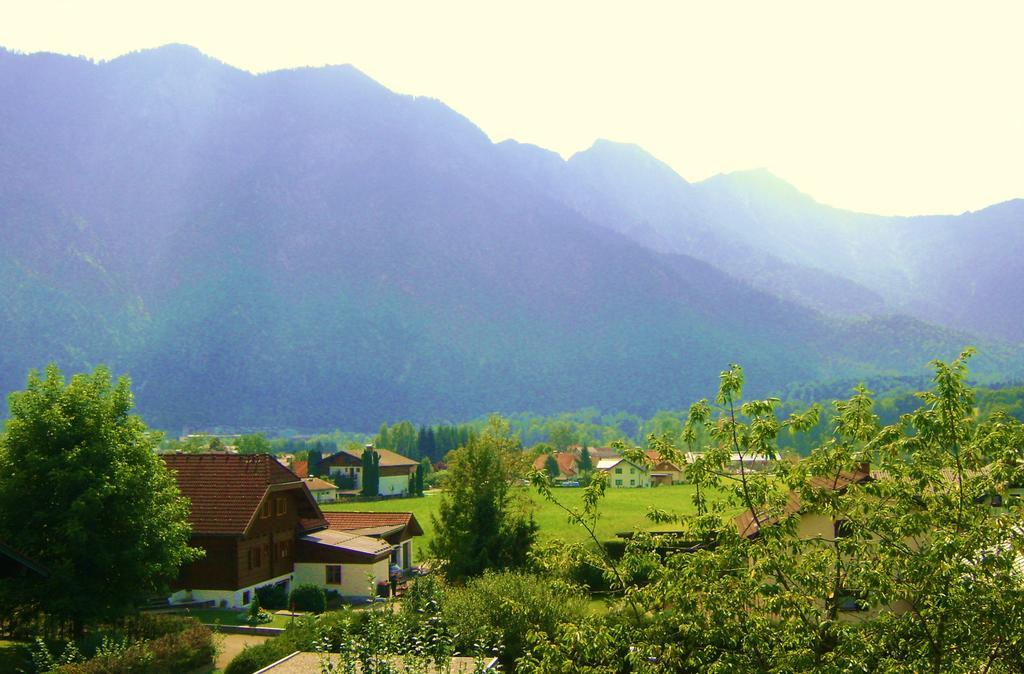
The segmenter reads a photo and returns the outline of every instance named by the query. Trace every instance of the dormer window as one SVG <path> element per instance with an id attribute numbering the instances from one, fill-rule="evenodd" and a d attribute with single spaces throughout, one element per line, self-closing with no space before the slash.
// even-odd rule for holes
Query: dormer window
<path id="1" fill-rule="evenodd" d="M 272 505 L 269 499 L 263 503 L 260 514 L 260 518 L 263 519 L 269 518 L 272 514 Z"/>
<path id="2" fill-rule="evenodd" d="M 287 510 L 287 497 L 277 497 L 276 502 L 276 515 L 279 516 L 286 514 Z"/>

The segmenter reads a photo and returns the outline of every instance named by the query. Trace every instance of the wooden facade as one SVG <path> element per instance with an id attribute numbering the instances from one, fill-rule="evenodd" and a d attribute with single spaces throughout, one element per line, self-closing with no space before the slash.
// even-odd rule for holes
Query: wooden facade
<path id="1" fill-rule="evenodd" d="M 299 527 L 299 512 L 307 498 L 301 491 L 305 488 L 300 484 L 290 489 L 270 491 L 260 505 L 247 533 L 243 535 L 193 535 L 190 545 L 203 548 L 206 552 L 204 558 L 184 567 L 180 577 L 172 587 L 176 589 L 216 589 L 248 587 L 290 573 L 293 568 L 296 551 L 296 531 Z"/>

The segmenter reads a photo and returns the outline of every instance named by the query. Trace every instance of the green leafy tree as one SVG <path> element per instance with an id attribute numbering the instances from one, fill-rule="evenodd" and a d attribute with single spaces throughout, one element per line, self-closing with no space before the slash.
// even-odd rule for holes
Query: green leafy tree
<path id="1" fill-rule="evenodd" d="M 308 451 L 307 455 L 308 467 L 308 472 L 310 476 L 321 476 L 323 469 L 323 453 L 324 449 L 321 443 L 317 441 L 315 448 Z"/>
<path id="2" fill-rule="evenodd" d="M 860 386 L 850 399 L 833 403 L 831 433 L 801 462 L 778 461 L 771 471 L 749 471 L 751 458 L 777 455 L 781 435 L 812 430 L 821 420 L 817 408 L 779 417 L 779 399 L 743 400 L 744 372 L 735 365 L 722 373 L 717 398 L 693 404 L 682 428 L 649 437 L 647 443 L 670 461 L 678 455 L 677 441 L 705 451 L 686 471 L 694 489 L 695 514 L 652 513 L 653 520 L 678 523 L 687 553 L 665 557 L 661 549 L 680 549 L 679 540 L 636 533 L 619 560 L 591 551 L 590 562 L 604 569 L 625 608 L 591 624 L 568 626 L 553 640 L 538 640 L 516 668 L 521 672 L 711 671 L 716 672 L 1019 672 L 1024 652 L 1024 592 L 1019 573 L 1021 506 L 992 507 L 995 496 L 1006 506 L 1014 486 L 1024 484 L 1024 429 L 1019 422 L 998 412 L 985 419 L 977 414 L 973 392 L 964 383 L 970 350 L 951 363 L 936 362 L 932 390 L 918 394 L 919 405 L 886 426 L 879 422 L 870 393 Z M 601 493 L 591 485 L 580 510 L 565 506 L 572 520 L 593 533 Z M 544 496 L 556 501 L 542 474 L 531 477 Z M 615 633 L 627 635 L 628 651 L 606 638 Z"/>
<path id="3" fill-rule="evenodd" d="M 429 459 L 424 458 L 417 466 L 414 474 L 412 477 L 413 483 L 413 487 L 410 491 L 416 495 L 423 495 L 424 491 L 425 477 L 428 471 L 428 467 L 430 466 Z"/>
<path id="4" fill-rule="evenodd" d="M 589 472 L 593 471 L 594 465 L 588 447 L 584 446 L 581 451 L 578 461 L 578 468 L 580 473 Z"/>
<path id="5" fill-rule="evenodd" d="M 379 495 L 380 485 L 380 454 L 371 446 L 367 446 L 364 450 L 361 457 L 362 461 L 362 487 L 361 492 L 363 496 L 375 497 Z"/>
<path id="6" fill-rule="evenodd" d="M 552 425 L 549 431 L 548 440 L 559 452 L 566 451 L 568 447 L 578 441 L 578 434 L 573 424 L 568 421 L 556 421 Z"/>
<path id="7" fill-rule="evenodd" d="M 78 634 L 88 624 L 127 615 L 154 594 L 165 592 L 182 565 L 201 557 L 201 551 L 189 548 L 188 501 L 180 495 L 174 479 L 154 451 L 159 440 L 131 410 L 133 401 L 128 380 L 122 377 L 112 384 L 110 372 L 101 366 L 92 373 L 76 375 L 67 383 L 56 365 L 49 365 L 43 377 L 32 371 L 25 390 L 9 395 L 10 416 L 0 439 L 0 539 L 42 564 L 50 573 L 44 578 L 4 583 L 5 615 L 26 611 L 71 624 Z"/>
<path id="8" fill-rule="evenodd" d="M 525 459 L 520 442 L 509 433 L 508 423 L 495 415 L 480 436 L 449 455 L 448 473 L 437 515 L 431 515 L 436 534 L 430 544 L 430 552 L 440 560 L 447 578 L 459 580 L 478 575 L 489 569 L 515 568 L 524 565 L 538 529 L 531 516 L 526 516 L 525 505 L 513 490 L 513 485 L 525 471 Z"/>
<path id="9" fill-rule="evenodd" d="M 272 445 L 262 433 L 243 435 L 238 438 L 236 442 L 236 448 L 240 454 L 268 454 L 273 453 Z"/>
<path id="10" fill-rule="evenodd" d="M 386 449 L 393 449 L 393 446 L 387 423 L 382 423 L 377 435 L 375 437 L 373 442 L 374 446 Z"/>
<path id="11" fill-rule="evenodd" d="M 544 470 L 551 479 L 557 478 L 560 474 L 560 469 L 556 458 L 553 454 L 548 454 L 545 460 L 544 466 Z"/>

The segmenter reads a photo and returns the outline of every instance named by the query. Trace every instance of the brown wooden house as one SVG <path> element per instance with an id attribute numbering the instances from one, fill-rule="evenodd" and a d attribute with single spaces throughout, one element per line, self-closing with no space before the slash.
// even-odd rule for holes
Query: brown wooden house
<path id="1" fill-rule="evenodd" d="M 268 585 L 282 585 L 288 590 L 295 580 L 296 564 L 304 562 L 301 554 L 306 548 L 305 539 L 328 528 L 328 523 L 302 480 L 270 455 L 192 454 L 169 454 L 162 457 L 175 476 L 180 490 L 191 502 L 190 523 L 192 527 L 191 545 L 205 550 L 205 557 L 183 568 L 175 584 L 171 602 L 214 601 L 221 606 L 240 607 L 250 603 L 256 588 Z M 368 539 L 361 541 L 334 541 L 335 559 L 351 559 L 350 548 L 355 548 L 357 558 L 375 563 L 387 559 L 391 548 L 382 549 L 376 540 Z M 325 587 L 331 588 L 326 574 L 310 574 L 309 579 L 323 577 Z M 375 546 L 376 550 L 371 554 L 366 551 Z M 386 580 L 386 561 L 382 576 Z"/>
<path id="2" fill-rule="evenodd" d="M 411 481 L 416 472 L 418 462 L 386 449 L 376 449 L 380 459 L 379 466 L 379 486 L 378 494 L 382 496 L 407 496 L 410 492 Z M 344 449 L 322 460 L 321 466 L 333 478 L 346 479 L 350 481 L 350 489 L 359 490 L 363 487 L 362 464 L 362 452 L 348 449 Z"/>

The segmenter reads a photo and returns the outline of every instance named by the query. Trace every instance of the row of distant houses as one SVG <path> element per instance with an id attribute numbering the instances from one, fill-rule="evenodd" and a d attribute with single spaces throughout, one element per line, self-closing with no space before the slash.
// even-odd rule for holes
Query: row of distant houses
<path id="1" fill-rule="evenodd" d="M 342 495 L 353 495 L 361 492 L 364 480 L 362 472 L 362 452 L 354 450 L 344 449 L 321 460 L 319 475 L 311 475 L 308 461 L 295 459 L 293 455 L 279 455 L 278 459 L 283 463 L 298 477 L 304 480 L 308 489 L 318 504 L 336 503 Z M 377 495 L 399 497 L 409 496 L 418 462 L 386 449 L 375 449 L 379 457 L 380 478 Z M 233 455 L 233 452 L 215 452 L 210 455 Z M 330 478 L 333 482 L 323 478 Z"/>
<path id="2" fill-rule="evenodd" d="M 639 463 L 623 458 L 616 449 L 605 447 L 586 449 L 593 463 L 593 470 L 608 474 L 607 485 L 613 488 L 637 488 L 684 483 L 684 466 L 693 462 L 701 455 L 694 453 L 682 454 L 683 461 L 677 462 L 666 460 L 655 450 L 646 450 L 647 461 Z M 555 481 L 571 483 L 581 477 L 582 470 L 580 466 L 582 447 L 574 444 L 567 451 L 551 454 L 542 454 L 535 458 L 533 466 L 537 470 L 545 470 L 550 455 L 555 457 L 559 474 L 551 476 Z M 745 470 L 763 470 L 772 463 L 768 458 L 733 455 L 730 459 L 730 470 L 739 470 L 741 463 Z"/>
<path id="3" fill-rule="evenodd" d="M 211 602 L 222 607 L 244 607 L 251 603 L 257 588 L 270 585 L 290 590 L 293 585 L 311 583 L 336 592 L 345 600 L 356 601 L 372 596 L 378 583 L 387 582 L 394 566 L 406 573 L 412 568 L 414 538 L 424 533 L 412 513 L 368 512 L 323 512 L 307 481 L 269 455 L 208 454 L 168 454 L 161 457 L 174 475 L 181 493 L 191 501 L 190 524 L 192 528 L 191 546 L 204 549 L 205 557 L 184 567 L 174 584 L 170 604 Z"/>

